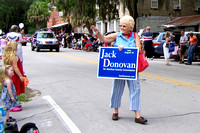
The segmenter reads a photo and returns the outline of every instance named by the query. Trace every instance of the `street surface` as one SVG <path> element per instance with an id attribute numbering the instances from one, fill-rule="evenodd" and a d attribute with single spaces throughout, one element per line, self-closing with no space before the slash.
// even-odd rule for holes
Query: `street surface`
<path id="1" fill-rule="evenodd" d="M 17 119 L 19 128 L 27 122 L 35 122 L 41 133 L 67 133 L 71 132 L 76 133 L 157 133 L 199 133 L 200 129 L 200 62 L 195 62 L 191 67 L 171 60 L 172 66 L 166 66 L 163 58 L 151 60 L 148 61 L 150 65 L 144 72 L 140 73 L 141 95 L 141 115 L 148 119 L 148 124 L 144 125 L 138 124 L 134 122 L 134 112 L 129 111 L 129 101 L 127 84 L 122 99 L 122 105 L 119 114 L 120 119 L 117 121 L 112 121 L 111 117 L 113 112 L 109 107 L 112 80 L 108 79 L 101 79 L 97 78 L 97 70 L 98 52 L 89 52 L 65 48 L 61 48 L 60 52 L 49 52 L 49 50 L 44 50 L 40 52 L 31 51 L 30 43 L 26 46 L 23 46 L 24 63 L 24 70 L 30 82 L 28 87 L 41 91 L 41 95 L 33 99 L 32 101 L 22 104 L 23 111 L 19 112 L 11 112 L 10 115 Z"/>

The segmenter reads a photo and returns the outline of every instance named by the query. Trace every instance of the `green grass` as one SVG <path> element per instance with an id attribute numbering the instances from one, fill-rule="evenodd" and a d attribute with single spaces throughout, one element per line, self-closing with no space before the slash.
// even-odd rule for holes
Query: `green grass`
<path id="1" fill-rule="evenodd" d="M 19 103 L 22 103 L 32 101 L 27 97 L 26 92 L 25 90 L 25 93 L 21 94 L 18 96 L 17 97 L 19 101 Z M 26 88 L 25 89 L 26 91 Z"/>
<path id="2" fill-rule="evenodd" d="M 25 93 L 21 94 L 18 96 L 17 97 L 19 101 L 19 103 L 22 103 L 32 101 L 27 97 L 27 93 L 26 93 L 28 89 L 26 86 L 25 91 Z M 2 87 L 0 85 L 0 95 L 1 93 Z"/>

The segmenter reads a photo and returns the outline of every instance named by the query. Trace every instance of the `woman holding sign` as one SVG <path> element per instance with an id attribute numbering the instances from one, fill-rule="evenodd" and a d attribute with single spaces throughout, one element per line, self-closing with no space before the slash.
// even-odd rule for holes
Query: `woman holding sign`
<path id="1" fill-rule="evenodd" d="M 130 110 L 135 112 L 135 121 L 136 123 L 145 124 L 147 121 L 147 119 L 146 119 L 140 115 L 140 87 L 139 78 L 136 79 L 138 80 L 131 80 L 117 79 L 113 79 L 112 88 L 111 100 L 110 107 L 115 109 L 114 110 L 112 117 L 112 120 L 118 120 L 119 118 L 118 116 L 119 112 L 119 108 L 121 104 L 121 98 L 124 90 L 125 84 L 125 82 L 126 80 L 129 88 L 130 109 Z M 130 16 L 123 16 L 120 20 L 120 32 L 114 33 L 111 34 L 106 36 L 102 35 L 99 31 L 95 26 L 91 26 L 91 27 L 98 36 L 100 40 L 108 43 L 113 42 L 114 42 L 113 45 L 114 47 L 118 47 L 119 50 L 122 51 L 124 47 L 138 47 L 140 52 L 141 48 L 141 46 L 139 37 L 137 33 L 136 32 L 136 37 L 134 37 L 134 33 L 132 32 L 135 23 L 133 18 Z"/>

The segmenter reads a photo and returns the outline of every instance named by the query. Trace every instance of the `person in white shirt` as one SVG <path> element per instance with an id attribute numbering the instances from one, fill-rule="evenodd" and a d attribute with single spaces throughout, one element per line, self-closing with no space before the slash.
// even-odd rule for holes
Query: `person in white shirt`
<path id="1" fill-rule="evenodd" d="M 7 41 L 16 41 L 17 43 L 17 50 L 16 54 L 20 59 L 21 62 L 23 62 L 23 58 L 22 45 L 21 43 L 23 40 L 21 35 L 18 31 L 18 26 L 16 25 L 12 25 L 10 29 L 10 31 L 11 32 L 7 33 L 7 37 L 5 37 L 9 40 Z"/>
<path id="2" fill-rule="evenodd" d="M 188 38 L 185 34 L 184 36 L 184 31 L 183 30 L 181 31 L 180 44 L 179 42 L 180 46 L 180 51 L 179 56 L 180 54 L 180 59 L 179 63 L 182 64 L 184 63 L 184 57 L 187 47 Z"/>

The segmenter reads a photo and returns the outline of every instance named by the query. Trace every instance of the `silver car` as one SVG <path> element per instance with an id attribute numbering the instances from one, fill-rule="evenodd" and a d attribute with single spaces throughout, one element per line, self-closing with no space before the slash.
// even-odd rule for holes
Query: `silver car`
<path id="1" fill-rule="evenodd" d="M 53 32 L 43 31 L 38 31 L 40 32 L 36 32 L 33 37 L 31 44 L 31 48 L 33 52 L 34 51 L 36 47 L 36 51 L 39 52 L 41 48 L 42 49 L 50 49 L 51 52 L 54 48 L 56 51 L 57 52 L 59 52 L 60 47 L 59 46 L 59 42 L 56 38 Z"/>

